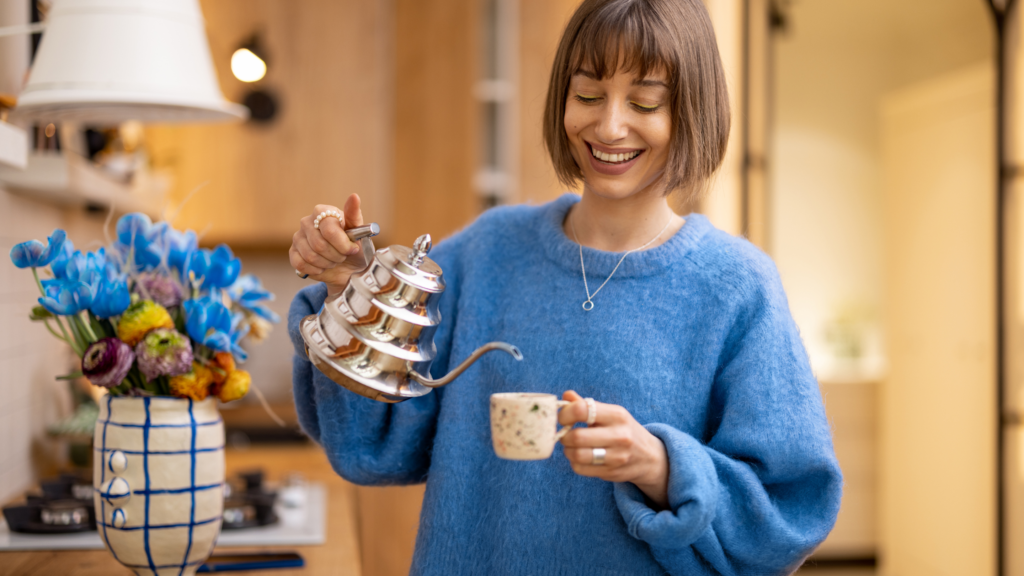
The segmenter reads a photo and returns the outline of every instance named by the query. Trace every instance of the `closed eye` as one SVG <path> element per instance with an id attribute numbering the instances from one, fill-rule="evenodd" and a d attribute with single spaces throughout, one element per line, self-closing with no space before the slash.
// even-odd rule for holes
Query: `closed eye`
<path id="1" fill-rule="evenodd" d="M 585 96 L 581 94 L 576 94 L 575 99 L 580 102 L 586 104 L 592 104 L 597 102 L 601 98 L 594 96 Z"/>
<path id="2" fill-rule="evenodd" d="M 643 113 L 651 113 L 659 109 L 660 107 L 659 105 L 647 106 L 640 104 L 636 102 L 631 102 L 631 104 L 634 108 Z"/>

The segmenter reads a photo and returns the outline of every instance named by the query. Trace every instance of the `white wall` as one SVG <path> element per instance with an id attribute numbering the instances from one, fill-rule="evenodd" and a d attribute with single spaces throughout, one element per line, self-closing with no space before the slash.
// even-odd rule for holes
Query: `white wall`
<path id="1" fill-rule="evenodd" d="M 991 57 L 992 28 L 984 3 L 972 0 L 830 0 L 826 2 L 792 2 L 789 30 L 776 41 L 774 127 L 771 158 L 771 248 L 789 297 L 790 305 L 820 380 L 831 381 L 875 379 L 885 373 L 880 326 L 883 297 L 880 156 L 878 108 L 882 95 L 903 86 Z M 843 313 L 864 319 L 866 352 L 863 362 L 850 362 L 836 357 L 825 336 L 830 323 Z"/>
<path id="2" fill-rule="evenodd" d="M 66 383 L 55 381 L 54 377 L 71 371 L 74 366 L 70 349 L 50 335 L 43 325 L 30 322 L 27 315 L 40 295 L 30 271 L 15 268 L 7 256 L 14 244 L 33 238 L 44 241 L 53 230 L 66 224 L 63 212 L 56 208 L 14 195 L 0 187 L 0 251 L 4 255 L 0 265 L 0 400 L 0 493 L 0 501 L 7 501 L 25 489 L 36 480 L 37 467 L 46 467 L 64 457 L 60 445 L 46 439 L 45 427 L 70 413 L 70 399 Z"/>

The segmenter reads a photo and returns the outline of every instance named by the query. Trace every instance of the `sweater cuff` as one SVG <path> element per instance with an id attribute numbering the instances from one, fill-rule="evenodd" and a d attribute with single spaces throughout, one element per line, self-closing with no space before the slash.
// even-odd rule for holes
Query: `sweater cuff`
<path id="1" fill-rule="evenodd" d="M 718 479 L 713 461 L 701 443 L 691 436 L 665 424 L 651 424 L 644 427 L 663 442 L 666 448 L 669 465 L 668 492 L 669 510 L 657 511 L 651 508 L 643 492 L 632 483 L 614 483 L 614 494 L 617 505 L 631 536 L 652 546 L 673 549 L 683 548 L 691 545 L 708 529 L 714 517 L 719 489 Z"/>

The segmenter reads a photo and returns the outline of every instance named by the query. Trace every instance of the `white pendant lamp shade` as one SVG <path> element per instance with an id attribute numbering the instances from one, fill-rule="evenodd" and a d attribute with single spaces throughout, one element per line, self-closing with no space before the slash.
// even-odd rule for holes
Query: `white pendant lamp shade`
<path id="1" fill-rule="evenodd" d="M 72 121 L 97 125 L 113 125 L 129 120 L 148 122 L 183 122 L 235 120 L 247 118 L 248 110 L 243 106 L 226 101 L 220 91 L 205 33 L 204 21 L 197 0 L 56 0 L 47 18 L 47 25 L 32 67 L 27 85 L 21 94 L 14 112 L 18 117 L 48 122 Z"/>

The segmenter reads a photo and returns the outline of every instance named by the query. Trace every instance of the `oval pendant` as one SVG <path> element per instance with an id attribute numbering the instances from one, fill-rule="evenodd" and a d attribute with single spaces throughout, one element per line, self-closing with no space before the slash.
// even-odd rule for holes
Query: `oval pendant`
<path id="1" fill-rule="evenodd" d="M 593 309 L 594 305 L 595 304 L 589 299 L 583 303 L 582 306 L 584 310 L 589 311 Z"/>

